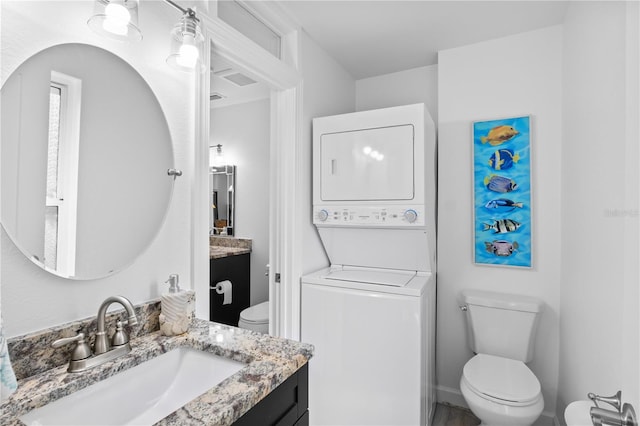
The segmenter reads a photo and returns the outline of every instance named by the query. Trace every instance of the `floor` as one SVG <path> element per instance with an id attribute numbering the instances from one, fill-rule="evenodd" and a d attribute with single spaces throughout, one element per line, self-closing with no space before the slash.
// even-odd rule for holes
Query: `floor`
<path id="1" fill-rule="evenodd" d="M 443 403 L 438 403 L 435 412 L 432 424 L 432 426 L 475 426 L 480 424 L 480 420 L 467 409 Z"/>

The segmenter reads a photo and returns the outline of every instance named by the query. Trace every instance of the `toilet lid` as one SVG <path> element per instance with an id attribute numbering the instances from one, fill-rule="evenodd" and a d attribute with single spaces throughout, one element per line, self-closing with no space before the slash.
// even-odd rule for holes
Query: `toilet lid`
<path id="1" fill-rule="evenodd" d="M 484 395 L 509 402 L 524 402 L 531 401 L 537 398 L 541 390 L 540 384 L 537 378 L 523 362 L 515 360 L 484 354 L 478 354 L 465 364 L 463 374 L 470 386 L 477 392 Z"/>
<path id="2" fill-rule="evenodd" d="M 240 318 L 246 322 L 257 323 L 267 323 L 269 316 L 269 303 L 270 302 L 266 301 L 243 310 L 240 314 Z"/>

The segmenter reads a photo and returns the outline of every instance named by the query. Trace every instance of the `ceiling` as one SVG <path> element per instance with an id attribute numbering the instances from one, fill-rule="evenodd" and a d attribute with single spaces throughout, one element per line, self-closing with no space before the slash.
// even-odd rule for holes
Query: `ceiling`
<path id="1" fill-rule="evenodd" d="M 339 1 L 317 0 L 282 0 L 281 4 L 309 35 L 318 44 L 356 79 L 360 79 L 437 63 L 437 51 L 466 45 L 558 24 L 563 22 L 568 1 L 439 1 L 419 0 L 409 1 L 393 0 L 345 0 Z"/>
<path id="2" fill-rule="evenodd" d="M 437 51 L 457 47 L 562 23 L 569 1 L 463 1 L 453 0 L 443 1 L 421 0 L 278 0 L 279 4 L 309 35 L 320 46 L 357 80 L 437 63 Z M 240 84 L 231 77 L 240 72 L 212 51 L 212 68 L 211 93 L 223 96 L 210 102 L 212 109 L 269 97 L 269 88 L 262 83 Z"/>

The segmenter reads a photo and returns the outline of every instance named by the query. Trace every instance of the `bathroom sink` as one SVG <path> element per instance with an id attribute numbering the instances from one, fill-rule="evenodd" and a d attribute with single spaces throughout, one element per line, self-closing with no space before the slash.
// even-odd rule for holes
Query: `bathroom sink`
<path id="1" fill-rule="evenodd" d="M 23 415 L 20 419 L 27 425 L 149 425 L 155 423 L 178 409 L 243 368 L 245 364 L 191 348 L 184 347 L 175 349 L 65 397 Z"/>

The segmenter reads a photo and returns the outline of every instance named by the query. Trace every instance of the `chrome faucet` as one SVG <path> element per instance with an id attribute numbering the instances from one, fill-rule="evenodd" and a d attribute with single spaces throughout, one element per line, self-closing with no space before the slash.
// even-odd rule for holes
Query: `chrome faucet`
<path id="1" fill-rule="evenodd" d="M 126 324 L 133 325 L 137 324 L 137 318 L 133 306 L 129 300 L 122 296 L 113 296 L 106 299 L 101 305 L 98 312 L 97 321 L 97 331 L 95 340 L 93 353 L 86 342 L 84 333 L 79 332 L 76 336 L 59 339 L 52 343 L 52 347 L 57 348 L 70 343 L 76 343 L 69 363 L 68 372 L 79 372 L 101 364 L 114 359 L 131 351 L 128 335 L 124 331 L 122 326 Z M 117 320 L 116 324 L 116 330 L 109 343 L 105 327 L 105 318 L 108 307 L 115 302 L 120 303 L 125 309 L 129 317 L 124 321 Z"/>
<path id="2" fill-rule="evenodd" d="M 594 426 L 610 425 L 623 426 L 638 426 L 638 422 L 633 408 L 631 404 L 625 403 L 621 405 L 621 391 L 618 391 L 615 395 L 608 397 L 604 397 L 591 393 L 588 394 L 588 398 L 594 402 L 595 406 L 590 408 L 590 415 Z M 604 402 L 614 407 L 616 410 L 610 410 L 599 407 L 598 402 Z"/>
<path id="3" fill-rule="evenodd" d="M 118 325 L 115 336 L 118 335 L 118 340 L 115 344 L 119 346 L 128 344 L 128 337 L 122 330 L 121 326 L 125 324 L 133 325 L 137 325 L 137 317 L 130 301 L 122 296 L 111 296 L 102 303 L 99 309 L 97 317 L 97 330 L 94 347 L 94 354 L 97 355 L 108 352 L 110 348 L 108 337 L 105 328 L 105 318 L 108 307 L 115 302 L 120 303 L 125 309 L 129 316 L 128 320 L 121 323 L 120 330 L 118 330 Z"/>

